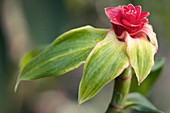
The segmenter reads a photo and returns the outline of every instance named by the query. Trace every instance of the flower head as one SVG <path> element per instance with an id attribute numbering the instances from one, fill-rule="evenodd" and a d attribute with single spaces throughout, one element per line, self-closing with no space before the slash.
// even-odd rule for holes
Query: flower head
<path id="1" fill-rule="evenodd" d="M 134 6 L 131 4 L 130 4 L 126 6 L 111 7 L 105 8 L 105 12 L 107 16 L 110 20 L 111 24 L 112 22 L 113 30 L 114 30 L 116 35 L 117 35 L 119 39 L 125 41 L 127 36 L 128 35 L 124 35 L 127 33 L 133 38 L 139 38 L 144 36 L 146 37 L 148 36 L 150 40 L 150 41 L 156 48 L 157 51 L 158 46 L 155 33 L 154 33 L 151 24 L 150 26 L 147 17 L 151 14 L 148 12 L 143 12 L 141 6 Z"/>
<path id="2" fill-rule="evenodd" d="M 121 6 L 110 8 L 112 7 L 106 8 L 105 7 L 105 12 L 111 23 L 113 27 L 112 28 L 110 31 L 114 32 L 119 40 L 120 41 L 126 44 L 126 53 L 128 56 L 130 62 L 131 68 L 132 66 L 134 70 L 138 79 L 139 84 L 140 83 L 146 78 L 150 71 L 154 63 L 154 55 L 157 51 L 158 50 L 158 46 L 156 36 L 156 34 L 154 33 L 151 25 L 149 25 L 149 20 L 148 22 L 147 16 L 149 16 L 149 12 L 143 12 L 141 6 L 134 6 L 131 4 L 130 4 L 126 6 Z"/>
<path id="3" fill-rule="evenodd" d="M 142 12 L 141 10 L 141 6 L 134 6 L 131 4 L 127 5 L 129 6 L 120 6 L 113 8 L 106 8 L 105 11 L 107 16 L 110 20 L 117 35 L 120 36 L 124 32 L 122 31 L 127 31 L 132 37 L 135 36 L 136 33 L 143 28 L 144 24 L 147 24 L 148 23 L 148 19 L 145 17 L 149 16 L 149 12 Z"/>

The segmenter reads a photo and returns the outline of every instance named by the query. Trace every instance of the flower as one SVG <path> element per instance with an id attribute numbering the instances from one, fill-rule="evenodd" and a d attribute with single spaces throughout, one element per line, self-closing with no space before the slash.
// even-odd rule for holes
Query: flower
<path id="1" fill-rule="evenodd" d="M 122 32 L 126 30 L 127 32 L 133 36 L 135 34 L 140 30 L 143 28 L 144 24 L 148 23 L 148 19 L 145 17 L 149 16 L 149 12 L 141 12 L 141 6 L 136 6 L 136 7 L 131 4 L 127 5 L 129 6 L 119 6 L 115 8 L 107 8 L 105 9 L 106 13 L 106 14 L 110 20 L 117 35 L 119 36 L 123 33 Z"/>
<path id="2" fill-rule="evenodd" d="M 149 36 L 150 39 L 153 44 L 158 48 L 156 39 L 154 39 L 152 35 L 153 35 L 152 31 L 153 31 L 151 26 L 148 23 L 148 19 L 145 17 L 149 16 L 150 13 L 148 12 L 143 12 L 141 6 L 134 6 L 131 4 L 127 5 L 129 6 L 119 6 L 114 8 L 108 7 L 110 8 L 105 8 L 105 12 L 107 16 L 112 24 L 114 30 L 116 34 L 120 40 L 125 40 L 124 31 L 125 31 L 133 38 L 139 38 L 143 33 Z"/>
<path id="3" fill-rule="evenodd" d="M 151 13 L 147 12 L 143 12 L 141 6 L 134 6 L 131 4 L 130 4 L 126 6 L 111 7 L 105 8 L 105 12 L 111 23 L 113 27 L 112 28 L 110 31 L 114 32 L 119 40 L 120 41 L 126 44 L 126 53 L 129 59 L 130 66 L 133 68 L 136 74 L 139 84 L 147 77 L 150 72 L 152 67 L 154 64 L 154 56 L 158 49 L 157 38 L 156 40 L 156 35 L 153 31 L 153 29 L 148 20 L 147 17 Z"/>

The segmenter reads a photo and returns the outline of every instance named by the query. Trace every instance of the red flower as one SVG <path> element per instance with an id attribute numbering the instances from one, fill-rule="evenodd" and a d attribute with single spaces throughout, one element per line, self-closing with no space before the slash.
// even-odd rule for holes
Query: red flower
<path id="1" fill-rule="evenodd" d="M 107 16 L 112 24 L 113 28 L 108 32 L 112 32 L 112 36 L 108 36 L 117 39 L 126 45 L 126 53 L 128 56 L 130 65 L 134 70 L 136 74 L 138 81 L 139 84 L 147 77 L 151 70 L 154 63 L 154 56 L 158 49 L 157 38 L 156 40 L 156 35 L 153 31 L 153 29 L 151 25 L 150 26 L 148 21 L 147 16 L 149 16 L 149 12 L 142 12 L 141 10 L 141 6 L 134 6 L 131 4 L 127 5 L 129 6 L 120 6 L 113 8 L 105 8 L 105 12 Z"/>
<path id="2" fill-rule="evenodd" d="M 127 31 L 133 38 L 134 36 L 137 32 L 143 28 L 144 24 L 148 23 L 148 19 L 145 17 L 149 16 L 149 12 L 141 12 L 141 6 L 134 6 L 131 4 L 127 5 L 129 6 L 119 6 L 115 8 L 106 8 L 105 11 L 107 16 L 110 20 L 117 35 L 120 36 L 121 36 L 121 35 L 123 31 Z"/>
<path id="3" fill-rule="evenodd" d="M 120 40 L 125 41 L 127 36 L 126 37 L 127 32 L 132 38 L 139 38 L 145 36 L 145 37 L 148 36 L 150 40 L 151 43 L 157 48 L 158 48 L 156 37 L 156 35 L 153 31 L 152 26 L 148 24 L 148 19 L 145 17 L 149 16 L 149 12 L 142 12 L 141 9 L 142 9 L 141 6 L 134 6 L 131 4 L 127 5 L 129 6 L 119 6 L 114 8 L 108 7 L 110 8 L 105 8 L 105 12 L 107 16 L 112 24 L 114 30 L 116 34 Z"/>

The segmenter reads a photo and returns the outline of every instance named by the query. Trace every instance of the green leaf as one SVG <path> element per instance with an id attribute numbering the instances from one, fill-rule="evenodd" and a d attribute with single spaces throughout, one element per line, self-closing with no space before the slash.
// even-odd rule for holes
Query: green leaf
<path id="1" fill-rule="evenodd" d="M 136 76 L 132 76 L 132 83 L 131 87 L 130 92 L 137 92 L 141 93 L 141 94 L 146 96 L 147 94 L 150 90 L 150 89 L 156 81 L 161 74 L 165 61 L 165 59 L 163 58 L 159 58 L 161 59 L 157 59 L 155 62 L 155 64 L 152 69 L 150 73 L 146 79 L 142 82 L 140 86 L 139 86 L 135 77 Z"/>
<path id="2" fill-rule="evenodd" d="M 44 50 L 47 46 L 41 46 L 39 47 L 38 47 L 26 53 L 22 58 L 19 65 L 20 66 L 20 70 L 21 69 L 30 61 Z"/>
<path id="3" fill-rule="evenodd" d="M 140 113 L 163 113 L 163 112 L 159 110 L 146 99 L 145 97 L 138 93 L 130 93 L 127 98 L 127 100 L 125 104 L 124 109 L 129 109 L 129 108 L 134 110 Z"/>
<path id="4" fill-rule="evenodd" d="M 106 29 L 97 29 L 90 26 L 87 26 L 71 30 L 65 33 L 60 36 L 50 45 L 42 52 L 41 53 L 26 64 L 26 66 L 22 69 L 18 78 L 18 83 L 22 80 L 30 80 L 37 79 L 45 77 L 54 76 L 58 76 L 76 68 L 80 66 L 85 60 L 98 41 L 102 40 L 104 38 L 107 31 Z"/>
<path id="5" fill-rule="evenodd" d="M 79 92 L 79 102 L 80 104 L 91 98 L 97 94 L 106 84 L 118 76 L 123 72 L 123 70 L 129 66 L 129 61 L 126 52 L 126 45 L 125 43 L 118 40 L 112 29 L 111 31 L 109 31 L 105 39 L 97 44 L 90 54 L 87 59 L 84 67 L 84 71 L 82 79 L 80 83 Z"/>
<path id="6" fill-rule="evenodd" d="M 153 65 L 154 65 L 154 59 L 155 49 L 153 45 L 148 41 L 146 37 L 134 38 L 129 37 L 131 36 L 127 36 L 126 42 L 127 44 L 127 53 L 129 57 L 131 65 L 133 68 L 136 74 L 137 78 L 139 84 L 147 77 L 151 70 Z"/>

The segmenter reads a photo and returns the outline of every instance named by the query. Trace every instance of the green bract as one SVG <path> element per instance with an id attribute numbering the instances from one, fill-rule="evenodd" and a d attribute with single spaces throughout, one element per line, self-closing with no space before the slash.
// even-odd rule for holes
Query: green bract
<path id="1" fill-rule="evenodd" d="M 129 63 L 128 58 L 126 54 L 126 46 L 124 42 L 119 41 L 113 31 L 109 31 L 105 39 L 97 44 L 88 57 L 85 64 L 84 68 L 84 72 L 83 77 L 80 84 L 79 95 L 79 103 L 81 103 L 91 98 L 105 85 L 112 80 L 118 76 L 123 72 L 123 70 L 129 66 Z"/>
<path id="2" fill-rule="evenodd" d="M 132 83 L 130 90 L 130 92 L 136 92 L 140 93 L 145 96 L 147 95 L 153 85 L 160 76 L 164 66 L 165 60 L 164 58 L 160 58 L 160 59 L 155 60 L 155 64 L 152 69 L 150 73 L 147 78 L 143 81 L 141 85 L 139 86 L 135 77 L 135 76 L 132 77 L 132 81 L 131 85 Z"/>
<path id="3" fill-rule="evenodd" d="M 21 80 L 32 80 L 41 78 L 45 77 L 58 76 L 63 74 L 78 67 L 85 62 L 83 76 L 80 84 L 79 91 L 79 103 L 82 103 L 96 95 L 107 83 L 114 79 L 122 73 L 128 66 L 132 66 L 136 74 L 139 83 L 143 81 L 148 75 L 153 65 L 154 53 L 153 45 L 144 37 L 134 39 L 130 37 L 127 38 L 127 42 L 120 41 L 115 34 L 114 29 L 109 31 L 105 29 L 99 29 L 87 26 L 72 30 L 65 33 L 60 36 L 51 44 L 47 48 L 42 51 L 42 48 L 27 54 L 21 61 L 21 70 L 17 81 L 17 85 Z"/>
<path id="4" fill-rule="evenodd" d="M 127 34 L 128 35 L 126 40 L 127 46 L 127 54 L 128 54 L 131 65 L 133 67 L 137 77 L 139 85 L 146 77 L 147 77 L 151 70 L 153 65 L 154 65 L 154 59 L 155 49 L 153 45 L 148 41 L 146 37 L 132 38 Z"/>

